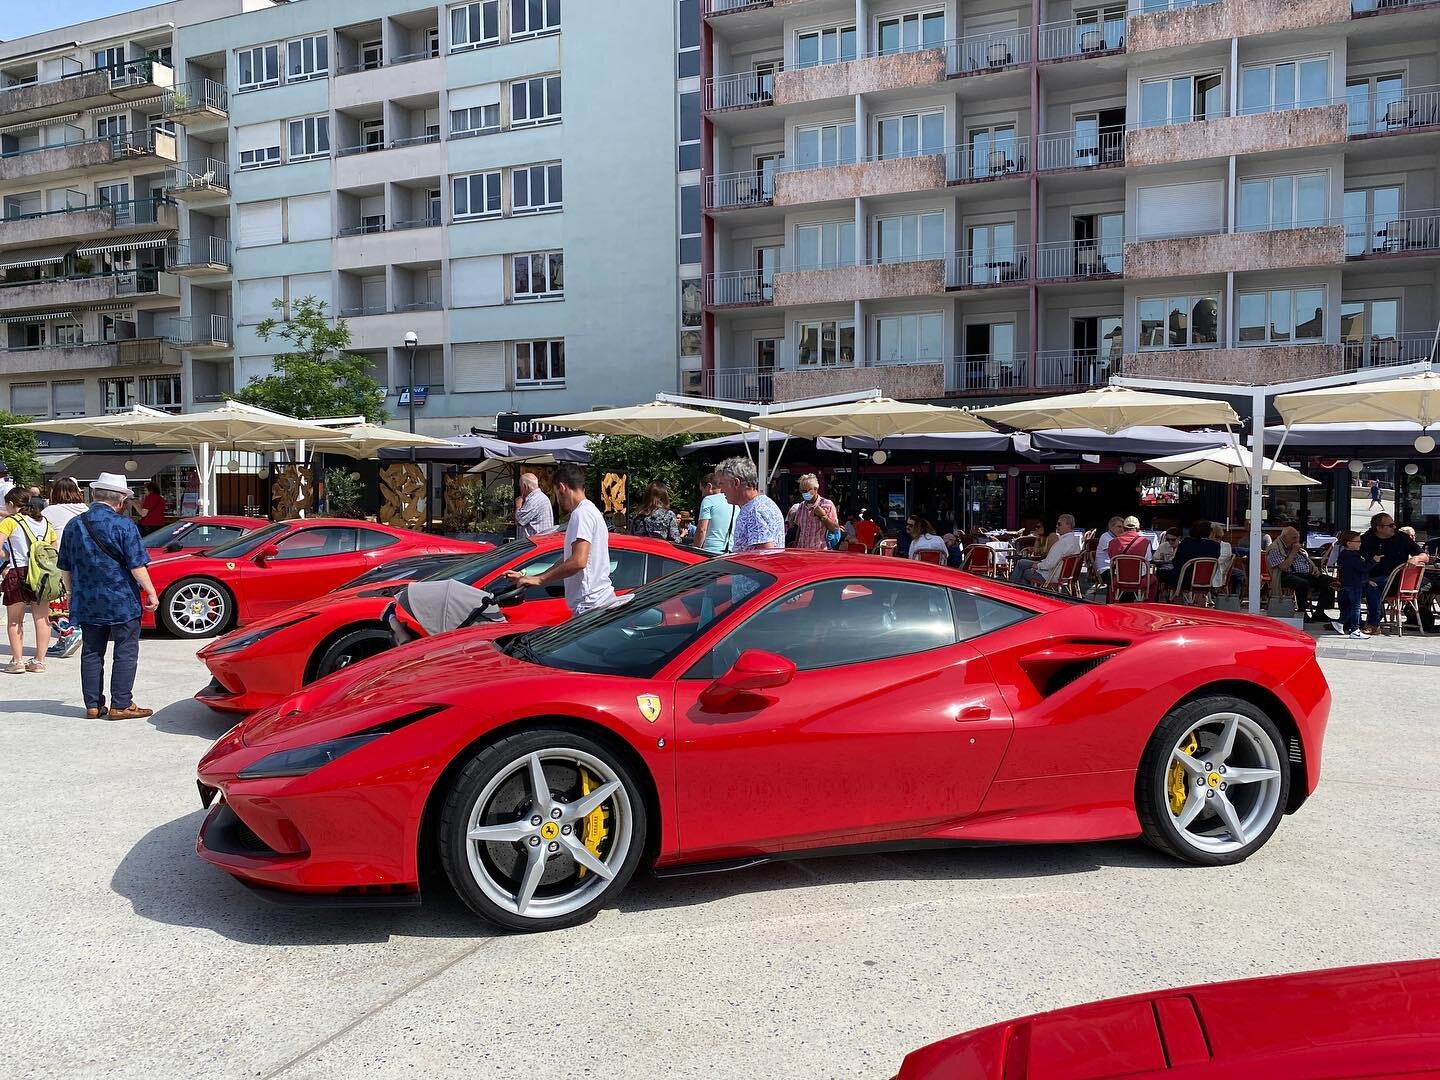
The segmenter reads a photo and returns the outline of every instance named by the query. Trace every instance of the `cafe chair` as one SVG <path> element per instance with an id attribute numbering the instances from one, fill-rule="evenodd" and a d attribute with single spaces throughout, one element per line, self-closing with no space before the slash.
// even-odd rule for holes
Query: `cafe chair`
<path id="1" fill-rule="evenodd" d="M 1152 581 L 1149 562 L 1142 555 L 1115 555 L 1111 561 L 1109 590 L 1107 603 L 1122 602 L 1126 595 L 1139 602 L 1143 602 L 1148 599 L 1152 588 Z"/>
<path id="2" fill-rule="evenodd" d="M 876 553 L 882 556 L 895 556 L 898 546 L 898 541 L 892 538 L 888 538 L 880 541 Z"/>
<path id="3" fill-rule="evenodd" d="M 938 565 L 943 565 L 946 556 L 940 552 L 932 550 L 924 550 L 917 553 L 916 557 L 917 561 Z"/>
<path id="4" fill-rule="evenodd" d="M 1062 559 L 1057 577 L 1050 587 L 1053 591 L 1080 599 L 1083 598 L 1079 582 L 1081 569 L 1084 561 L 1083 553 L 1065 555 Z"/>
<path id="5" fill-rule="evenodd" d="M 987 545 L 983 544 L 975 544 L 965 549 L 961 569 L 980 576 L 994 577 L 998 576 L 998 559 L 996 551 Z"/>
<path id="6" fill-rule="evenodd" d="M 1224 584 L 1219 574 L 1219 559 L 1206 557 L 1192 559 L 1183 566 L 1177 579 L 1175 595 L 1180 602 L 1191 605 L 1214 606 L 1214 597 Z"/>
<path id="7" fill-rule="evenodd" d="M 1421 636 L 1426 634 L 1421 609 L 1421 588 L 1424 578 L 1424 567 L 1405 563 L 1393 570 L 1387 579 L 1384 589 L 1382 604 L 1382 619 L 1392 620 L 1397 636 L 1403 636 L 1404 615 L 1407 608 L 1413 612 Z"/>

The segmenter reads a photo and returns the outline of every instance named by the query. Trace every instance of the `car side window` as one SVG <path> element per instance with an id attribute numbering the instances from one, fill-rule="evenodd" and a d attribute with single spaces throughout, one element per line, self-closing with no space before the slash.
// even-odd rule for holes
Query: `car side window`
<path id="1" fill-rule="evenodd" d="M 619 549 L 611 549 L 611 586 L 618 591 L 636 589 L 645 583 L 646 554 L 641 552 Z"/>
<path id="2" fill-rule="evenodd" d="M 291 560 L 353 553 L 356 549 L 358 530 L 344 527 L 319 527 L 297 531 L 277 542 L 277 560 Z"/>
<path id="3" fill-rule="evenodd" d="M 357 551 L 369 551 L 387 547 L 399 543 L 399 538 L 389 534 L 370 529 L 358 529 L 358 536 Z"/>
<path id="4" fill-rule="evenodd" d="M 185 532 L 178 538 L 188 547 L 212 547 L 238 538 L 244 530 L 234 527 L 218 525 L 201 525 Z"/>
<path id="5" fill-rule="evenodd" d="M 563 549 L 554 549 L 535 558 L 517 568 L 518 572 L 525 575 L 540 575 L 562 560 Z M 522 601 L 543 600 L 563 596 L 563 582 L 554 582 L 548 585 L 537 585 L 526 588 L 522 593 Z M 499 584 L 503 580 L 503 576 L 495 584 Z"/>
<path id="6" fill-rule="evenodd" d="M 646 582 L 657 580 L 681 569 L 686 565 L 678 560 L 652 554 L 648 558 L 646 576 Z"/>
<path id="7" fill-rule="evenodd" d="M 795 663 L 797 670 L 812 670 L 914 654 L 954 644 L 957 639 L 948 588 L 933 585 L 886 579 L 839 579 L 800 588 L 774 601 L 731 632 L 688 672 L 686 678 L 715 678 L 729 669 L 745 650 L 756 649 L 781 655 Z"/>
<path id="8" fill-rule="evenodd" d="M 953 589 L 951 595 L 955 616 L 957 637 L 961 640 L 969 640 L 1004 628 L 1032 617 L 1035 613 L 997 600 L 964 590 Z"/>

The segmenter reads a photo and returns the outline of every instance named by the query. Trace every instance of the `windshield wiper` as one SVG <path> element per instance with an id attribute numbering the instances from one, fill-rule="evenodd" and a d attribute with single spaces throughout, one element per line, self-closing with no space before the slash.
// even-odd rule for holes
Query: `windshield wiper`
<path id="1" fill-rule="evenodd" d="M 527 639 L 531 636 L 528 632 L 519 636 L 507 647 L 506 652 L 511 656 L 533 664 L 540 665 L 540 661 L 533 647 Z"/>

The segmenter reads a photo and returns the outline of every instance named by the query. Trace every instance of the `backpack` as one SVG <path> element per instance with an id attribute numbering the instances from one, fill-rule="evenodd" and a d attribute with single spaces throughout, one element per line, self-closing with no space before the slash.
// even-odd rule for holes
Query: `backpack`
<path id="1" fill-rule="evenodd" d="M 17 516 L 16 520 L 19 527 L 24 529 L 28 540 L 28 561 L 25 570 L 25 585 L 39 603 L 47 604 L 59 598 L 63 593 L 63 583 L 58 564 L 58 553 L 52 538 L 53 530 L 47 521 L 45 533 L 37 539 L 23 516 Z"/>

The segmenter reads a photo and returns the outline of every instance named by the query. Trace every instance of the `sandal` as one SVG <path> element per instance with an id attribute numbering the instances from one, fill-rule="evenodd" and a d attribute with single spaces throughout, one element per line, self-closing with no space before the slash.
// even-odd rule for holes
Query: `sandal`
<path id="1" fill-rule="evenodd" d="M 13 660 L 10 664 L 3 669 L 4 673 L 9 674 L 21 674 L 26 673 L 26 667 L 20 660 Z"/>
<path id="2" fill-rule="evenodd" d="M 44 662 L 37 659 L 32 659 L 25 664 L 25 671 L 29 673 L 43 673 L 47 670 Z"/>

